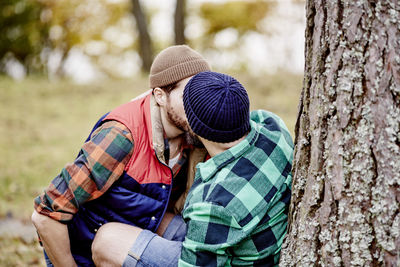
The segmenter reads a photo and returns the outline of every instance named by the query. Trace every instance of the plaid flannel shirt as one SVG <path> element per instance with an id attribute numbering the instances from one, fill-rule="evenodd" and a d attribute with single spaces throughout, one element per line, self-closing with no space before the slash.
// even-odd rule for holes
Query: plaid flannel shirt
<path id="1" fill-rule="evenodd" d="M 244 140 L 230 149 L 223 152 L 211 158 L 206 162 L 198 164 L 194 183 L 186 200 L 183 216 L 188 224 L 188 230 L 179 262 L 179 266 L 241 266 L 246 265 L 273 266 L 278 264 L 281 245 L 286 232 L 288 207 L 291 193 L 291 170 L 293 154 L 293 143 L 289 133 L 282 120 L 274 114 L 266 111 L 253 111 L 251 115 L 251 130 Z"/>
<path id="2" fill-rule="evenodd" d="M 72 219 L 74 214 L 78 212 L 79 206 L 88 201 L 98 198 L 107 191 L 114 182 L 120 178 L 124 171 L 126 165 L 131 157 L 134 146 L 134 141 L 130 132 L 126 126 L 116 121 L 108 121 L 103 124 L 92 134 L 91 139 L 84 143 L 77 157 L 74 162 L 65 166 L 59 175 L 55 177 L 47 189 L 39 196 L 35 198 L 35 208 L 37 212 L 50 217 L 58 221 L 66 223 Z M 187 151 L 183 150 L 179 159 L 172 169 L 175 177 L 187 159 Z M 174 183 L 171 196 L 176 191 L 181 194 L 181 190 L 176 187 L 183 187 L 178 183 Z"/>

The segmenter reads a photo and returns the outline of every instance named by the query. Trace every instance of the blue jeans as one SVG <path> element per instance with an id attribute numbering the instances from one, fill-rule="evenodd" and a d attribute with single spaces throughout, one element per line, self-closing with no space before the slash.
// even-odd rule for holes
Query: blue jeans
<path id="1" fill-rule="evenodd" d="M 172 266 L 177 266 L 181 251 L 182 243 L 186 236 L 187 226 L 180 215 L 175 215 L 169 224 L 162 237 L 160 237 L 152 232 L 144 229 L 139 235 L 136 241 L 131 248 L 123 264 L 124 267 L 139 266 L 137 267 L 146 266 L 156 267 L 159 266 L 165 267 Z M 54 267 L 45 251 L 44 252 L 44 256 L 47 267 Z"/>
<path id="2" fill-rule="evenodd" d="M 143 230 L 139 235 L 129 252 L 123 264 L 123 267 L 131 267 L 135 266 L 140 267 L 162 267 L 177 266 L 180 257 L 183 239 L 185 239 L 187 227 L 181 216 L 177 215 L 171 221 L 162 237 L 148 230 Z"/>

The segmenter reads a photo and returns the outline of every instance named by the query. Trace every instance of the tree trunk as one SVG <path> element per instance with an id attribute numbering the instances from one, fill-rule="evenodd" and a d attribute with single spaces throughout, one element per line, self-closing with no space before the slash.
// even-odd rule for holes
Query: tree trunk
<path id="1" fill-rule="evenodd" d="M 184 31 L 185 29 L 185 21 L 184 23 L 185 15 L 185 8 L 186 0 L 176 0 L 176 6 L 174 18 L 175 41 L 176 46 L 177 45 L 184 44 L 186 43 Z"/>
<path id="2" fill-rule="evenodd" d="M 132 0 L 132 4 L 133 12 L 139 34 L 139 55 L 142 61 L 142 71 L 149 72 L 153 59 L 153 54 L 152 43 L 147 27 L 146 17 L 142 10 L 139 0 Z"/>
<path id="3" fill-rule="evenodd" d="M 293 167 L 293 191 L 289 214 L 289 228 L 281 252 L 281 266 L 400 266 L 400 83 L 400 2 L 396 0 L 376 0 L 307 0 L 306 9 L 307 19 L 305 56 L 306 54 L 305 74 L 296 127 L 296 144 Z"/>

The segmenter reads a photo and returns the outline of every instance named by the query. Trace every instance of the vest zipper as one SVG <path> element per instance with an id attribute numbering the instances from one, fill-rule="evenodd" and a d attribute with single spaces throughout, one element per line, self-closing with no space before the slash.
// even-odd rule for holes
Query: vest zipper
<path id="1" fill-rule="evenodd" d="M 157 231 L 158 228 L 164 216 L 169 204 L 169 199 L 170 201 L 171 194 L 173 183 L 173 172 L 171 168 L 167 165 L 159 160 L 158 156 L 157 156 L 156 152 L 154 152 L 156 157 L 160 164 L 164 165 L 165 166 L 170 170 L 171 174 L 171 183 L 168 195 L 167 203 L 166 204 L 164 210 L 160 219 L 156 227 L 155 231 Z"/>

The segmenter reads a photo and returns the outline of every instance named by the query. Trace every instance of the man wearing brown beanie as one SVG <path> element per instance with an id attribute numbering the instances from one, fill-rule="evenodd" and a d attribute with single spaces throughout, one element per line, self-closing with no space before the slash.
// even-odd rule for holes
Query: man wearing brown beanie
<path id="1" fill-rule="evenodd" d="M 195 163 L 204 159 L 205 152 L 195 148 L 186 142 L 185 133 L 188 129 L 182 105 L 183 89 L 190 78 L 197 73 L 210 70 L 209 65 L 201 55 L 189 47 L 184 45 L 169 47 L 158 54 L 152 65 L 149 78 L 151 90 L 106 114 L 97 122 L 73 163 L 67 164 L 44 192 L 35 199 L 35 208 L 32 219 L 44 247 L 47 266 L 95 266 L 92 257 L 92 243 L 99 228 L 106 223 L 113 222 L 140 227 L 170 240 L 183 240 L 186 227 L 180 216 L 187 190 L 187 181 L 193 180 Z M 150 237 L 143 236 L 133 253 L 139 253 Z"/>

